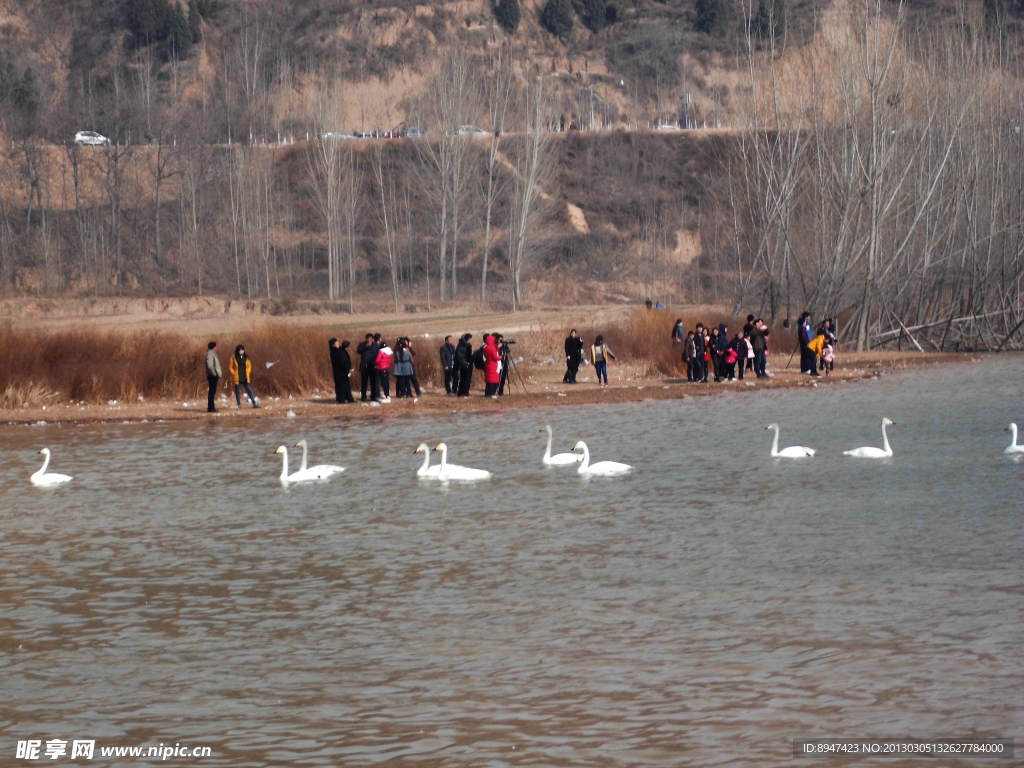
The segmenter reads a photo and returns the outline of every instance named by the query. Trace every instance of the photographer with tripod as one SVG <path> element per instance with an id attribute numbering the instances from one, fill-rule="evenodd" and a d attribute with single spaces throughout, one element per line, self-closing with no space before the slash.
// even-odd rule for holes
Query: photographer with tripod
<path id="1" fill-rule="evenodd" d="M 485 344 L 483 349 L 485 382 L 485 396 L 496 398 L 501 378 L 501 366 L 500 355 L 497 344 L 500 337 L 496 334 L 484 334 Z"/>

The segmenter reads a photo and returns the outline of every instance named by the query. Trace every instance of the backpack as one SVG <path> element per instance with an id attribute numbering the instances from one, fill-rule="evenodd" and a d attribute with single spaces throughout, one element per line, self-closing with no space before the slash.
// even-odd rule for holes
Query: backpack
<path id="1" fill-rule="evenodd" d="M 479 370 L 485 370 L 485 362 L 484 349 L 482 346 L 474 352 L 472 360 L 474 367 Z"/>

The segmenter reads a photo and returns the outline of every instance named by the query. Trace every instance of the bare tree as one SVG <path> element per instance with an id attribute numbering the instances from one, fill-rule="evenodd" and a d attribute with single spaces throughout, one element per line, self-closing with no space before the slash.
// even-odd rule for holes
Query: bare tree
<path id="1" fill-rule="evenodd" d="M 371 167 L 379 193 L 380 205 L 378 209 L 378 216 L 384 229 L 386 253 L 388 260 L 393 292 L 395 312 L 399 312 L 398 293 L 398 267 L 395 240 L 395 189 L 393 169 L 385 167 L 385 149 L 382 143 L 378 142 L 374 144 L 371 154 Z"/>
<path id="2" fill-rule="evenodd" d="M 485 94 L 485 101 L 490 131 L 488 152 L 486 159 L 486 188 L 484 194 L 485 209 L 483 246 L 480 294 L 482 303 L 486 299 L 488 262 L 491 245 L 491 229 L 493 208 L 502 191 L 503 186 L 499 168 L 501 164 L 500 151 L 502 139 L 510 118 L 511 107 L 515 93 L 515 77 L 511 43 L 506 40 L 502 44 L 491 63 L 491 72 L 487 78 Z"/>

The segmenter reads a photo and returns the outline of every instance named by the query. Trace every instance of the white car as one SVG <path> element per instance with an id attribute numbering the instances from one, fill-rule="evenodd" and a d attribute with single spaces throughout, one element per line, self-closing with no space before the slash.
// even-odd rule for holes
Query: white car
<path id="1" fill-rule="evenodd" d="M 357 135 L 336 131 L 324 133 L 322 138 L 326 140 L 344 140 L 355 139 Z"/>
<path id="2" fill-rule="evenodd" d="M 486 131 L 478 127 L 469 125 L 458 126 L 456 133 L 459 135 L 475 135 L 486 134 Z"/>
<path id="3" fill-rule="evenodd" d="M 81 131 L 75 134 L 74 142 L 78 145 L 93 146 L 105 146 L 111 143 L 107 137 L 92 131 Z"/>

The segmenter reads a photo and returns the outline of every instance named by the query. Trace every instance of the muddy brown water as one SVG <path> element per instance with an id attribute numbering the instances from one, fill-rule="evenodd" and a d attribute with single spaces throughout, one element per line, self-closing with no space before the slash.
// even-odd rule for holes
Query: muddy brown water
<path id="1" fill-rule="evenodd" d="M 48 426 L 0 428 L 0 764 L 12 764 L 17 739 L 95 739 L 99 746 L 175 744 L 212 747 L 202 765 L 777 765 L 792 761 L 792 738 L 824 736 L 1024 736 L 1024 464 L 1003 455 L 1010 420 L 1024 424 L 1024 358 L 927 368 L 834 387 L 666 402 L 389 418 L 356 424 L 304 419 L 261 423 Z M 541 468 L 545 422 L 553 425 L 556 451 L 583 437 L 595 456 L 636 465 L 627 478 L 581 480 L 570 470 Z M 417 443 L 447 441 L 452 461 L 496 472 L 488 482 L 447 486 L 416 480 Z M 340 463 L 348 469 L 331 483 L 280 488 L 276 446 L 308 438 L 314 463 Z M 51 469 L 76 476 L 67 487 L 41 491 L 27 482 L 43 444 L 55 452 Z M 870 462 L 841 456 L 845 448 L 880 444 L 880 417 L 891 417 L 894 458 Z M 768 459 L 770 421 L 782 424 L 781 445 L 812 445 L 819 455 L 801 462 Z M 132 765 L 195 763 L 174 757 Z"/>

